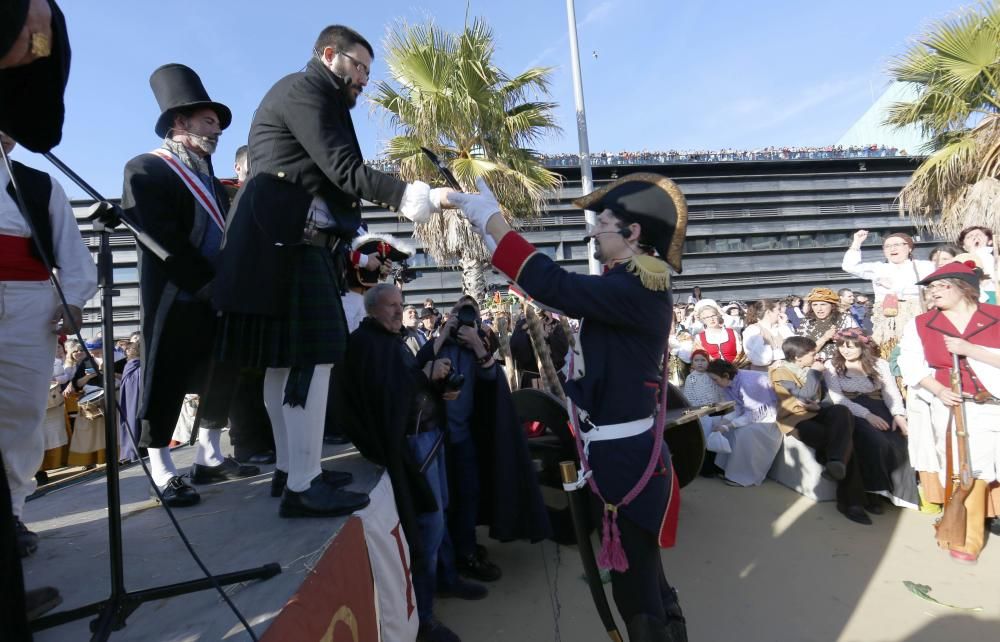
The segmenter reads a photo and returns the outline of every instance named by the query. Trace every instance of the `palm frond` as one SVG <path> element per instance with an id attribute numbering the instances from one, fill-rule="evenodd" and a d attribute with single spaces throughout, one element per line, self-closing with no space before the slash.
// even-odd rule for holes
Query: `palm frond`
<path id="1" fill-rule="evenodd" d="M 492 29 L 482 19 L 475 19 L 458 34 L 450 34 L 431 23 L 415 25 L 396 23 L 384 40 L 391 80 L 375 84 L 372 100 L 375 109 L 381 110 L 397 133 L 386 145 L 385 156 L 398 161 L 402 179 L 438 182 L 435 170 L 418 149 L 426 145 L 448 164 L 464 188 L 473 190 L 476 178 L 486 178 L 506 215 L 515 224 L 538 215 L 550 190 L 559 187 L 559 176 L 544 168 L 529 147 L 559 129 L 554 118 L 555 103 L 546 101 L 552 69 L 533 68 L 511 77 L 494 63 L 496 45 Z M 440 262 L 462 260 L 488 261 L 487 250 L 459 213 L 445 212 L 414 228 L 427 251 Z"/>

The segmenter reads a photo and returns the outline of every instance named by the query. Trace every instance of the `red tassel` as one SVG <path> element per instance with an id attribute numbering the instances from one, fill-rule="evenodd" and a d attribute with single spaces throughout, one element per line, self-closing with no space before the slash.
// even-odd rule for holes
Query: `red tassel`
<path id="1" fill-rule="evenodd" d="M 602 546 L 597 559 L 598 566 L 602 569 L 609 569 L 620 573 L 625 571 L 629 568 L 627 557 L 621 544 L 620 530 L 617 524 L 617 507 L 608 505 L 605 509 L 603 517 L 602 536 Z"/>

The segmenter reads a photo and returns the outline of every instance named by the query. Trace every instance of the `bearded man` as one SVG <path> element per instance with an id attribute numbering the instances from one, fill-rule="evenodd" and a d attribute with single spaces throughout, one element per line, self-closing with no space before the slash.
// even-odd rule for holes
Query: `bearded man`
<path id="1" fill-rule="evenodd" d="M 141 426 L 140 446 L 147 447 L 153 480 L 169 506 L 191 506 L 201 501 L 198 492 L 179 476 L 168 447 L 185 394 L 200 393 L 201 428 L 191 478 L 196 485 L 257 474 L 260 468 L 241 465 L 221 452 L 221 429 L 225 426 L 236 373 L 224 364 L 210 364 L 217 318 L 209 302 L 228 204 L 225 190 L 214 174 L 211 162 L 220 134 L 232 122 L 229 107 L 210 99 L 196 72 L 181 64 L 167 64 L 154 71 L 149 82 L 162 112 L 153 129 L 162 140 L 161 147 L 131 159 L 125 167 L 122 207 L 126 215 L 172 254 L 166 262 L 139 245 L 138 261 L 143 350 L 143 383 L 138 415 Z"/>
<path id="2" fill-rule="evenodd" d="M 351 259 L 347 247 L 361 226 L 361 199 L 373 202 L 421 223 L 446 199 L 447 190 L 434 190 L 419 182 L 408 184 L 365 165 L 349 113 L 369 81 L 374 49 L 358 32 L 337 24 L 323 29 L 311 49 L 312 55 L 304 70 L 286 76 L 272 87 L 256 110 L 249 136 L 250 176 L 236 199 L 228 224 L 214 303 L 225 314 L 219 354 L 248 366 L 266 367 L 264 397 L 274 432 L 277 460 L 272 492 L 283 493 L 279 514 L 285 517 L 324 516 L 351 513 L 367 504 L 367 497 L 338 490 L 338 481 L 320 468 L 323 433 L 331 369 L 343 356 L 349 334 L 342 303 L 345 270 Z"/>

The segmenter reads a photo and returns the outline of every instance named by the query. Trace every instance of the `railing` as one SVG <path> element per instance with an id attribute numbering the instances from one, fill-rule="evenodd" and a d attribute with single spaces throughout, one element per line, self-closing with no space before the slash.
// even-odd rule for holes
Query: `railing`
<path id="1" fill-rule="evenodd" d="M 843 148 L 835 147 L 813 148 L 771 148 L 760 150 L 678 151 L 647 152 L 591 153 L 590 160 L 592 166 L 647 165 L 700 163 L 802 160 L 850 159 L 905 157 L 911 155 L 905 150 L 881 146 Z M 576 167 L 580 165 L 579 154 L 543 154 L 538 157 L 544 167 Z M 398 168 L 396 161 L 377 159 L 366 162 L 371 166 L 382 171 L 395 172 Z"/>

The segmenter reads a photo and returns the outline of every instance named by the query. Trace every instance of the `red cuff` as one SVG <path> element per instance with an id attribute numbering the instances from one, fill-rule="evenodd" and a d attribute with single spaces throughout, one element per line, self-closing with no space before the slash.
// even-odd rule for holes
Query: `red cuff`
<path id="1" fill-rule="evenodd" d="M 516 232 L 508 232 L 502 239 L 492 257 L 492 264 L 497 268 L 515 281 L 517 281 L 524 264 L 537 252 L 536 248 Z"/>
<path id="2" fill-rule="evenodd" d="M 350 259 L 351 263 L 354 267 L 358 267 L 360 263 L 361 255 L 360 251 L 352 251 L 350 254 Z"/>

